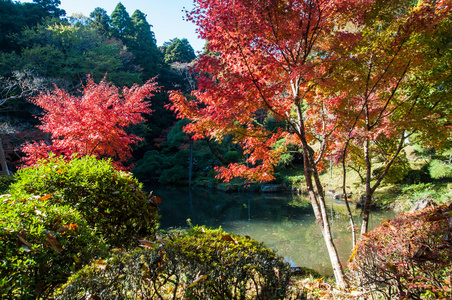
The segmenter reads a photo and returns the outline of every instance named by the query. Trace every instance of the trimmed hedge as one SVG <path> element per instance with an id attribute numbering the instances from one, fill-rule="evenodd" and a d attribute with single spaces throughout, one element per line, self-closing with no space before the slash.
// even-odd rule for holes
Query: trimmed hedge
<path id="1" fill-rule="evenodd" d="M 15 177 L 11 176 L 4 175 L 0 175 L 0 194 L 2 194 L 8 191 L 10 185 L 16 181 Z"/>
<path id="2" fill-rule="evenodd" d="M 253 299 L 283 299 L 286 295 L 290 277 L 290 267 L 273 251 L 252 239 L 229 234 L 220 229 L 212 230 L 196 227 L 178 236 L 171 236 L 165 243 L 129 253 L 121 253 L 107 261 L 99 261 L 85 268 L 72 277 L 55 298 L 60 299 L 83 299 L 89 295 L 96 299 Z"/>
<path id="3" fill-rule="evenodd" d="M 157 208 L 149 203 L 147 195 L 142 191 L 142 184 L 135 179 L 130 173 L 116 170 L 110 161 L 99 160 L 94 157 L 73 158 L 69 161 L 65 161 L 61 158 L 52 157 L 49 159 L 41 162 L 37 165 L 22 169 L 16 174 L 17 182 L 10 186 L 11 193 L 24 193 L 34 195 L 53 195 L 49 200 L 51 204 L 68 205 L 78 210 L 90 226 L 98 230 L 111 246 L 122 248 L 134 248 L 137 244 L 138 239 L 147 236 L 153 236 L 158 226 L 158 215 Z"/>
<path id="4" fill-rule="evenodd" d="M 7 196 L 0 198 L 0 257 L 0 299 L 31 299 L 42 298 L 46 299 L 52 294 L 55 287 L 66 282 L 67 278 L 86 264 L 91 263 L 92 259 L 104 256 L 107 252 L 107 246 L 94 230 L 90 229 L 81 214 L 71 207 L 52 204 L 48 197 L 33 197 Z"/>

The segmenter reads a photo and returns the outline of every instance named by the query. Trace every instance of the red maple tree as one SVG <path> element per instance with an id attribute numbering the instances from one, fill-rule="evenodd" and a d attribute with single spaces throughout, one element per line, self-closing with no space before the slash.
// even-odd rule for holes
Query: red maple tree
<path id="1" fill-rule="evenodd" d="M 358 84 L 347 82 L 347 68 L 360 75 L 351 77 L 360 80 L 359 85 L 366 87 L 366 77 L 362 82 L 364 71 L 355 65 L 366 66 L 366 55 L 382 58 L 391 56 L 400 44 L 395 41 L 392 48 L 379 47 L 379 42 L 386 43 L 404 35 L 405 25 L 410 25 L 412 19 L 423 15 L 419 13 L 407 16 L 407 22 L 397 23 L 391 30 L 385 31 L 387 25 L 392 26 L 391 20 L 385 23 L 388 11 L 391 17 L 411 11 L 411 1 L 299 0 L 268 0 L 258 1 L 236 0 L 195 0 L 195 9 L 187 17 L 198 25 L 200 37 L 208 41 L 206 54 L 199 58 L 195 70 L 199 74 L 197 90 L 192 93 L 196 100 L 188 101 L 179 91 L 171 94 L 172 108 L 180 118 L 187 118 L 194 121 L 185 127 L 186 131 L 194 134 L 194 139 L 206 136 L 220 141 L 228 134 L 243 148 L 247 158 L 247 164 L 234 164 L 217 168 L 220 178 L 228 180 L 234 177 L 243 177 L 249 180 L 266 181 L 273 179 L 274 168 L 278 163 L 288 144 L 298 145 L 303 150 L 304 172 L 307 191 L 327 246 L 337 284 L 344 288 L 346 284 L 331 234 L 323 189 L 318 175 L 325 161 L 325 154 L 332 155 L 333 150 L 344 143 L 337 143 L 338 131 L 345 128 L 342 116 L 346 115 L 349 126 L 354 119 L 347 111 L 356 112 L 361 107 L 351 100 L 356 96 L 356 90 L 351 92 Z M 367 103 L 375 106 L 368 116 L 382 113 L 385 117 L 387 97 L 375 102 L 376 93 L 390 94 L 404 78 L 404 67 L 409 63 L 409 58 L 397 61 L 389 79 L 382 80 L 382 84 L 374 95 L 365 94 Z M 365 39 L 366 29 L 377 34 L 383 32 L 382 40 Z M 391 131 L 390 123 L 378 120 L 378 129 Z M 275 130 L 266 125 L 270 119 L 285 125 Z M 372 80 L 379 80 L 378 72 L 385 72 L 384 59 L 376 73 L 372 73 Z M 351 51 L 362 45 L 362 50 L 369 52 L 361 56 Z M 419 1 L 419 9 L 428 10 L 429 3 Z M 405 48 L 402 55 L 409 54 L 412 48 Z M 343 85 L 326 88 L 328 84 Z M 423 24 L 414 20 L 413 24 Z"/>
<path id="2" fill-rule="evenodd" d="M 217 168 L 220 177 L 228 180 L 234 177 L 243 177 L 249 180 L 266 181 L 273 179 L 274 169 L 289 143 L 297 145 L 303 150 L 304 169 L 307 190 L 328 249 L 338 286 L 345 287 L 346 283 L 331 234 L 323 191 L 318 172 L 328 137 L 334 128 L 333 120 L 324 117 L 322 124 L 317 125 L 323 129 L 320 136 L 316 128 L 305 125 L 318 122 L 310 119 L 306 113 L 307 104 L 317 103 L 315 88 L 322 79 L 330 75 L 332 65 L 337 58 L 334 51 L 329 51 L 334 42 L 348 44 L 356 38 L 356 33 L 345 33 L 342 26 L 350 22 L 360 25 L 366 1 L 338 0 L 292 0 L 286 1 L 272 0 L 256 1 L 238 0 L 232 1 L 196 0 L 196 7 L 189 16 L 199 27 L 199 35 L 208 41 L 208 54 L 200 56 L 195 69 L 200 76 L 198 80 L 199 88 L 193 94 L 197 99 L 189 103 L 180 92 L 172 92 L 173 109 L 182 117 L 195 121 L 185 127 L 187 131 L 193 133 L 195 139 L 207 136 L 221 141 L 225 135 L 232 135 L 244 150 L 247 157 L 247 164 L 231 164 L 226 167 Z M 271 119 L 288 125 L 275 131 L 264 124 Z M 319 139 L 320 150 L 313 153 L 309 144 Z M 285 143 L 276 143 L 284 138 Z"/>
<path id="3" fill-rule="evenodd" d="M 124 128 L 141 122 L 145 120 L 143 114 L 151 114 L 150 103 L 144 100 L 153 96 L 153 92 L 158 89 L 157 84 L 153 79 L 140 86 L 136 84 L 130 88 L 125 87 L 121 90 L 104 79 L 97 85 L 89 75 L 81 97 L 76 97 L 57 87 L 52 91 L 44 93 L 30 99 L 30 101 L 44 110 L 44 115 L 39 119 L 43 122 L 39 127 L 42 131 L 50 133 L 50 144 L 43 141 L 23 144 L 22 150 L 27 154 L 23 161 L 28 165 L 35 164 L 39 159 L 48 157 L 50 152 L 56 155 L 62 155 L 69 159 L 74 155 L 82 156 L 93 155 L 99 158 L 106 157 L 113 158 L 117 166 L 121 166 L 121 164 L 131 157 L 131 145 L 143 139 L 135 135 L 127 133 Z"/>

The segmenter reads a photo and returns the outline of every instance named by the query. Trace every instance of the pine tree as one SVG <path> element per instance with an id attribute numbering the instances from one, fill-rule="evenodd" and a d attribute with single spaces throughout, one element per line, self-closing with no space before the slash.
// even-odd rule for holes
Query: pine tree
<path id="1" fill-rule="evenodd" d="M 196 55 L 188 40 L 185 38 L 181 39 L 176 38 L 167 43 L 165 43 L 163 48 L 164 50 L 164 62 L 170 64 L 176 62 L 188 63 L 195 59 Z"/>
<path id="2" fill-rule="evenodd" d="M 126 9 L 122 3 L 118 3 L 118 4 L 114 10 L 111 15 L 111 23 L 113 32 L 113 36 L 122 40 L 126 45 L 125 39 L 129 38 L 132 32 L 133 27 L 131 18 L 126 10 Z"/>
<path id="3" fill-rule="evenodd" d="M 151 30 L 152 25 L 147 22 L 145 14 L 139 10 L 136 10 L 133 14 L 131 20 L 133 27 L 132 35 L 126 44 L 134 55 L 137 63 L 143 68 L 143 79 L 146 80 L 157 75 L 159 72 L 159 65 L 161 60 L 156 43 L 155 35 Z"/>
<path id="4" fill-rule="evenodd" d="M 95 8 L 93 12 L 91 12 L 90 16 L 92 20 L 90 24 L 90 26 L 96 30 L 102 35 L 107 37 L 111 35 L 111 20 L 107 13 L 105 9 L 98 7 L 96 8 Z"/>

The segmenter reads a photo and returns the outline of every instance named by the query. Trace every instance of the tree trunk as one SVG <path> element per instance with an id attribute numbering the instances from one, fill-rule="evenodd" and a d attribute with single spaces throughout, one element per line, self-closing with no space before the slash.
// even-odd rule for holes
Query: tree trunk
<path id="1" fill-rule="evenodd" d="M 353 247 L 354 249 L 356 245 L 356 236 L 355 225 L 352 213 L 350 207 L 347 195 L 346 186 L 346 165 L 345 161 L 346 153 L 346 147 L 343 152 L 342 163 L 343 176 L 342 189 L 346 206 L 349 217 L 350 222 L 352 231 L 352 235 Z"/>
<path id="2" fill-rule="evenodd" d="M 189 189 L 191 189 L 192 180 L 192 176 L 193 158 L 193 140 L 190 136 L 189 145 L 190 145 L 189 156 Z"/>
<path id="3" fill-rule="evenodd" d="M 346 288 L 347 286 L 343 269 L 340 263 L 338 254 L 332 236 L 328 216 L 326 209 L 323 187 L 320 182 L 317 170 L 311 153 L 310 152 L 305 136 L 304 123 L 300 117 L 299 123 L 300 129 L 299 136 L 302 144 L 304 165 L 304 173 L 308 192 L 311 203 L 313 207 L 314 213 L 321 229 L 327 248 L 336 281 L 337 286 L 341 288 Z M 317 190 L 317 195 L 316 193 L 312 179 L 314 176 L 315 186 Z"/>
<path id="4" fill-rule="evenodd" d="M 372 194 L 372 190 L 370 185 L 371 181 L 371 163 L 370 152 L 369 148 L 370 144 L 368 137 L 366 140 L 364 144 L 364 154 L 366 166 L 366 183 L 365 200 L 363 210 L 363 220 L 361 230 L 361 235 L 367 232 L 368 231 L 368 227 L 370 211 Z"/>
<path id="5" fill-rule="evenodd" d="M 333 239 L 332 235 L 325 202 L 325 194 L 321 183 L 319 177 L 318 171 L 314 163 L 313 159 L 312 154 L 308 153 L 311 161 L 312 175 L 314 176 L 314 180 L 316 184 L 317 191 L 317 195 L 319 199 L 320 208 L 321 212 L 321 216 L 323 220 L 323 234 L 330 258 L 337 286 L 343 289 L 347 287 L 347 284 L 342 266 L 340 263 L 339 257 Z"/>
<path id="6" fill-rule="evenodd" d="M 6 157 L 4 151 L 2 143 L 2 139 L 0 137 L 0 161 L 1 169 L 0 174 L 6 175 L 10 175 L 6 161 Z"/>
<path id="7" fill-rule="evenodd" d="M 412 131 L 409 135 L 405 135 L 405 131 L 402 131 L 400 138 L 399 143 L 396 150 L 392 156 L 387 162 L 384 170 L 378 177 L 376 181 L 373 186 L 370 185 L 371 179 L 371 173 L 372 169 L 370 153 L 369 147 L 370 143 L 368 139 L 364 145 L 364 152 L 366 164 L 366 197 L 363 210 L 363 221 L 361 229 L 361 235 L 367 233 L 371 206 L 372 202 L 372 196 L 375 191 L 379 186 L 397 157 L 400 153 L 404 146 L 404 142 L 405 138 L 413 133 Z"/>

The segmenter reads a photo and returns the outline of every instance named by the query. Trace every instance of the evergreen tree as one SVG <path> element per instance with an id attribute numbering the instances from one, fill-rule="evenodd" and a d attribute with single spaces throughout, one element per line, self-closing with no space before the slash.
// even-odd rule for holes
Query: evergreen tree
<path id="1" fill-rule="evenodd" d="M 131 35 L 133 26 L 132 21 L 126 9 L 122 3 L 118 3 L 111 15 L 111 23 L 113 31 L 113 36 L 114 36 L 122 40 L 126 44 L 125 40 Z"/>
<path id="2" fill-rule="evenodd" d="M 102 35 L 107 37 L 111 35 L 111 30 L 110 23 L 111 25 L 111 20 L 107 13 L 105 9 L 98 7 L 96 8 L 95 8 L 93 12 L 91 12 L 90 16 L 92 20 L 91 21 L 90 26 L 96 30 Z"/>
<path id="3" fill-rule="evenodd" d="M 169 41 L 171 42 L 166 42 L 162 48 L 164 55 L 164 62 L 170 64 L 176 62 L 188 63 L 194 60 L 196 57 L 195 53 L 188 40 L 185 38 L 181 39 L 176 38 Z"/>
<path id="4" fill-rule="evenodd" d="M 75 27 L 65 22 L 56 23 L 48 22 L 39 25 L 34 29 L 24 30 L 17 41 L 22 49 L 20 53 L 0 56 L 0 74 L 6 74 L 12 70 L 32 70 L 44 78 L 51 78 L 65 81 L 76 89 L 80 82 L 86 80 L 86 74 L 91 74 L 96 81 L 101 80 L 107 73 L 107 79 L 117 85 L 128 86 L 141 82 L 139 70 L 135 64 L 132 54 L 124 49 L 123 43 L 119 40 L 108 40 L 97 31 L 87 26 L 80 25 Z"/>
<path id="5" fill-rule="evenodd" d="M 147 80 L 148 79 L 155 76 L 159 73 L 159 65 L 161 60 L 156 43 L 155 35 L 151 30 L 152 25 L 147 22 L 145 14 L 139 10 L 136 10 L 133 14 L 131 19 L 133 26 L 133 30 L 132 35 L 127 44 L 126 44 L 134 55 L 138 64 L 143 68 L 143 79 Z"/>
<path id="6" fill-rule="evenodd" d="M 53 17 L 57 17 L 58 18 L 62 17 L 66 15 L 66 12 L 62 9 L 61 9 L 57 7 L 61 4 L 60 0 L 34 0 L 32 1 L 40 7 L 45 13 Z"/>
<path id="7" fill-rule="evenodd" d="M 58 18 L 65 15 L 65 11 L 57 7 L 61 4 L 59 0 L 34 0 L 33 3 L 24 3 L 14 2 L 11 0 L 0 0 L 0 51 L 5 52 L 20 51 L 20 48 L 15 39 L 25 27 L 33 28 L 45 18 Z"/>

